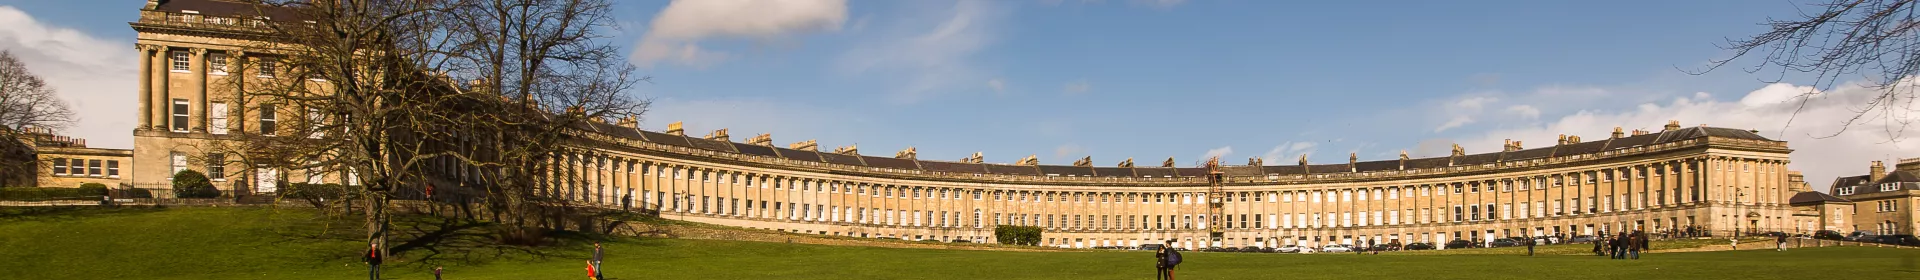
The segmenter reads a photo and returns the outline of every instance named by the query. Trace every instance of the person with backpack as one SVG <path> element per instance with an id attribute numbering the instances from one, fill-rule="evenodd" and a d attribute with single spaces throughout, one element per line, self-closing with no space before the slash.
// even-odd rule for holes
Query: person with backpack
<path id="1" fill-rule="evenodd" d="M 379 280 L 379 267 L 382 263 L 383 256 L 379 253 L 378 243 L 370 243 L 370 247 L 366 254 L 363 254 L 363 261 L 369 265 L 369 272 L 370 280 Z"/>
<path id="2" fill-rule="evenodd" d="M 1165 272 L 1167 280 L 1174 280 L 1174 272 L 1178 264 L 1182 263 L 1182 255 L 1176 250 L 1168 250 Z"/>
<path id="3" fill-rule="evenodd" d="M 1526 243 L 1527 249 L 1527 255 L 1532 257 L 1535 253 L 1535 247 L 1536 243 L 1535 239 L 1531 238 L 1527 238 L 1524 242 Z"/>

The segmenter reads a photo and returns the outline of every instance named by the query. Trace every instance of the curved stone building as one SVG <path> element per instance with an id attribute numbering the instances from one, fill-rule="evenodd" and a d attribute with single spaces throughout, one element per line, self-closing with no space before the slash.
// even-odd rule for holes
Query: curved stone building
<path id="1" fill-rule="evenodd" d="M 742 142 L 730 142 L 723 129 L 705 137 L 688 137 L 675 125 L 664 133 L 639 130 L 627 125 L 602 125 L 582 134 L 588 143 L 565 159 L 581 171 L 558 175 L 563 196 L 610 205 L 631 191 L 638 206 L 661 211 L 665 217 L 717 224 L 845 236 L 991 242 L 994 225 L 1023 225 L 1044 227 L 1043 246 L 1127 246 L 1176 240 L 1181 247 L 1306 245 L 1407 242 L 1485 241 L 1496 237 L 1591 234 L 1626 229 L 1665 231 L 1693 226 L 1722 234 L 1738 231 L 1771 231 L 1789 226 L 1788 149 L 1784 142 L 1770 140 L 1746 130 L 1668 124 L 1662 132 L 1619 132 L 1593 142 L 1570 136 L 1555 145 L 1528 149 L 1513 141 L 1502 151 L 1470 154 L 1456 147 L 1451 156 L 1340 163 L 1265 165 L 1256 160 L 1245 166 L 1174 167 L 1171 159 L 1159 166 L 1134 166 L 1131 159 L 1112 166 L 1092 166 L 1087 158 L 1071 166 L 1038 165 L 1032 156 L 1011 164 L 986 163 L 978 154 L 958 161 L 919 159 L 913 147 L 890 156 L 862 155 L 853 146 L 821 153 L 811 141 L 776 148 L 766 134 Z"/>
<path id="2" fill-rule="evenodd" d="M 1456 147 L 1450 156 L 1328 163 L 1262 163 L 1257 160 L 1241 166 L 1176 167 L 1171 164 L 1135 166 L 1130 158 L 1115 165 L 1095 166 L 1086 158 L 1073 165 L 1041 165 L 1031 156 L 1010 164 L 988 163 L 979 154 L 957 161 L 920 159 L 912 147 L 889 156 L 865 155 L 852 146 L 822 153 L 811 140 L 778 148 L 767 134 L 734 143 L 722 129 L 705 137 L 688 137 L 675 125 L 665 132 L 639 131 L 631 120 L 598 124 L 577 131 L 579 149 L 554 158 L 572 170 L 554 174 L 552 191 L 572 199 L 615 207 L 625 202 L 672 218 L 709 223 L 841 236 L 993 242 L 994 225 L 1043 226 L 1043 245 L 1076 247 L 1137 245 L 1175 240 L 1180 247 L 1309 245 L 1484 240 L 1513 236 L 1580 235 L 1627 229 L 1662 231 L 1693 227 L 1721 233 L 1788 228 L 1787 143 L 1767 139 L 1747 130 L 1667 124 L 1661 132 L 1613 132 L 1611 137 L 1589 141 L 1570 136 L 1553 145 L 1529 148 L 1513 141 L 1500 151 L 1469 153 Z M 209 174 L 223 190 L 239 191 L 240 182 L 257 182 L 245 192 L 267 193 L 282 179 L 349 183 L 357 180 L 265 166 L 234 166 L 199 148 L 232 132 L 270 135 L 281 120 L 300 113 L 238 100 L 229 91 L 207 86 L 231 79 L 272 79 L 271 67 L 228 74 L 229 62 L 272 58 L 246 51 L 230 31 L 263 17 L 245 17 L 251 9 L 227 1 L 150 1 L 135 23 L 141 57 L 140 108 L 132 185 L 165 190 L 174 171 L 193 169 Z M 211 164 L 190 164 L 189 155 L 213 159 Z"/>

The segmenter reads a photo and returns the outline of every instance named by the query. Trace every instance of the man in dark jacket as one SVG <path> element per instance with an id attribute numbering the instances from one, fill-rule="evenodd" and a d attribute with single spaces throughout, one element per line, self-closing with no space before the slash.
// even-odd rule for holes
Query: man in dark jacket
<path id="1" fill-rule="evenodd" d="M 1169 249 L 1168 251 L 1165 271 L 1167 280 L 1174 280 L 1174 272 L 1178 264 L 1180 264 L 1183 260 L 1181 254 L 1176 250 Z"/>
<path id="2" fill-rule="evenodd" d="M 594 252 L 592 258 L 593 265 L 595 268 L 594 279 L 604 279 L 604 268 L 601 264 L 603 259 L 604 250 L 600 243 L 596 242 L 594 244 Z"/>
<path id="3" fill-rule="evenodd" d="M 370 280 L 375 280 L 379 279 L 379 267 L 382 263 L 383 256 L 380 254 L 377 243 L 371 243 L 368 251 L 363 256 L 363 261 L 369 265 L 369 272 Z"/>
<path id="4" fill-rule="evenodd" d="M 1535 247 L 1536 243 L 1535 239 L 1531 238 L 1527 238 L 1522 241 L 1526 243 L 1528 256 L 1533 256 L 1535 253 Z"/>

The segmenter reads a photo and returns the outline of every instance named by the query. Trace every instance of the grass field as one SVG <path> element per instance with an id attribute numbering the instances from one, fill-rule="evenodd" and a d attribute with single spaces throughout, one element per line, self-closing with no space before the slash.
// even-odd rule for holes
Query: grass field
<path id="1" fill-rule="evenodd" d="M 411 219 L 398 223 L 405 231 L 435 236 L 428 241 L 397 245 L 409 248 L 400 259 L 388 262 L 385 279 L 432 279 L 426 271 L 435 264 L 446 267 L 447 279 L 582 279 L 590 240 L 607 241 L 607 274 L 610 279 L 1152 279 L 1151 256 L 1149 252 L 1022 252 L 874 248 L 708 240 L 610 238 L 586 235 L 566 235 L 562 244 L 537 249 L 489 244 L 474 227 L 444 227 L 435 220 Z M 347 221 L 319 221 L 311 211 L 248 208 L 99 209 L 0 208 L 0 279 L 365 279 L 365 267 L 357 261 L 363 231 Z M 1185 253 L 1187 261 L 1178 272 L 1181 279 L 1828 279 L 1912 278 L 1920 275 L 1920 250 L 1847 247 L 1792 250 L 1784 253 L 1767 250 L 1648 254 L 1638 261 L 1610 260 L 1598 257 L 1567 255 L 1526 257 L 1488 249 L 1487 255 L 1405 255 Z M 1453 254 L 1477 252 L 1472 250 L 1448 250 Z"/>

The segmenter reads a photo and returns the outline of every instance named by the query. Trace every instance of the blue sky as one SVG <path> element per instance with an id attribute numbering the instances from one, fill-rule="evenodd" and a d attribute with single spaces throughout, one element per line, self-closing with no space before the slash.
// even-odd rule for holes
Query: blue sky
<path id="1" fill-rule="evenodd" d="M 1727 54 L 1714 43 L 1763 31 L 1765 18 L 1793 16 L 1796 5 L 1786 1 L 1215 1 L 1059 0 L 1037 1 L 804 1 L 622 1 L 609 43 L 625 47 L 654 82 L 634 92 L 658 101 L 642 126 L 659 131 L 672 121 L 684 121 L 691 135 L 728 127 L 735 140 L 770 132 L 778 145 L 818 138 L 823 150 L 857 143 L 867 155 L 884 155 L 914 145 L 923 159 L 955 160 L 978 151 L 990 162 L 1011 162 L 1031 154 L 1050 164 L 1066 164 L 1090 155 L 1097 165 L 1110 165 L 1129 157 L 1148 165 L 1172 156 L 1185 167 L 1213 154 L 1234 165 L 1261 156 L 1270 164 L 1289 163 L 1306 153 L 1316 162 L 1344 162 L 1351 152 L 1363 160 L 1395 158 L 1403 149 L 1417 156 L 1443 155 L 1456 142 L 1472 153 L 1498 150 L 1503 139 L 1523 140 L 1528 148 L 1551 145 L 1559 133 L 1601 140 L 1615 127 L 1656 130 L 1667 121 L 1762 130 L 1763 135 L 1792 142 L 1795 169 L 1806 171 L 1817 189 L 1836 176 L 1864 174 L 1867 160 L 1920 156 L 1920 145 L 1872 125 L 1846 130 L 1836 137 L 1813 137 L 1840 131 L 1837 116 L 1850 116 L 1843 102 L 1819 103 L 1789 127 L 1780 105 L 1797 87 L 1762 83 L 1771 76 L 1728 69 L 1698 76 L 1681 72 Z M 134 108 L 132 78 L 99 73 L 132 73 L 131 22 L 143 1 L 0 1 L 0 22 L 31 26 L 0 28 L 0 44 L 33 62 L 63 66 L 49 72 L 72 85 L 71 100 L 98 108 Z M 130 147 L 131 114 L 86 117 L 70 133 L 92 139 L 96 146 Z M 1860 89 L 1820 89 L 1842 98 Z M 127 65 L 88 66 L 116 60 Z"/>

